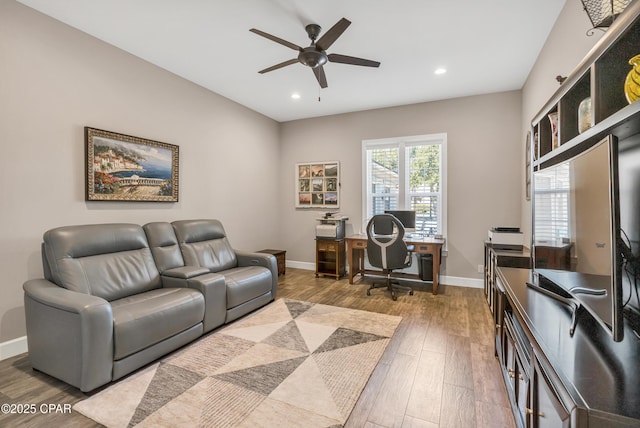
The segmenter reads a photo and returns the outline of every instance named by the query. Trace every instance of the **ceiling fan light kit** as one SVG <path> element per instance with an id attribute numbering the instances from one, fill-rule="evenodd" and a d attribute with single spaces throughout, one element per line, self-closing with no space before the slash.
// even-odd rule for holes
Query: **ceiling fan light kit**
<path id="1" fill-rule="evenodd" d="M 292 64 L 299 63 L 311 68 L 321 88 L 325 88 L 328 86 L 323 66 L 328 62 L 341 63 L 351 65 L 374 67 L 379 67 L 381 62 L 338 54 L 327 54 L 326 50 L 338 39 L 351 23 L 348 19 L 342 18 L 319 39 L 316 41 L 321 31 L 321 27 L 316 24 L 310 24 L 305 27 L 306 32 L 311 40 L 311 45 L 305 48 L 303 48 L 295 44 L 257 29 L 253 28 L 250 31 L 275 42 L 299 52 L 298 57 L 283 62 L 259 71 L 262 74 L 279 69 Z"/>

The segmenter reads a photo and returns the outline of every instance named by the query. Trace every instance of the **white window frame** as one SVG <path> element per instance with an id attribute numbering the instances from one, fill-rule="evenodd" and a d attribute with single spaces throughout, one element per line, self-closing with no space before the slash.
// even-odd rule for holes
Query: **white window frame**
<path id="1" fill-rule="evenodd" d="M 573 195 L 570 193 L 571 185 L 564 187 L 553 187 L 542 189 L 536 185 L 534 179 L 534 205 L 541 205 L 546 202 L 551 207 L 558 208 L 557 202 L 553 200 L 553 196 L 560 198 L 566 207 L 566 211 L 559 215 L 560 210 L 549 210 L 552 216 L 544 221 L 534 215 L 533 235 L 534 233 L 534 242 L 540 244 L 558 242 L 564 239 L 571 239 L 575 232 L 572 228 L 572 224 L 575 225 L 575 221 L 571 221 L 573 216 L 572 207 L 574 205 L 572 201 Z M 572 181 L 572 172 L 567 164 L 566 170 L 563 170 L 565 180 Z M 536 199 L 541 198 L 548 199 L 544 202 Z M 554 169 L 556 176 L 560 170 Z"/>
<path id="2" fill-rule="evenodd" d="M 447 237 L 447 133 L 442 133 L 379 139 L 362 140 L 362 222 L 364 226 L 370 217 L 370 206 L 371 187 L 368 181 L 368 170 L 367 151 L 371 149 L 389 147 L 397 147 L 399 151 L 399 176 L 403 178 L 399 179 L 398 209 L 410 209 L 411 196 L 428 195 L 423 193 L 410 193 L 408 166 L 409 160 L 405 157 L 407 147 L 419 145 L 437 144 L 441 146 L 440 179 L 440 203 L 438 215 L 442 236 Z"/>

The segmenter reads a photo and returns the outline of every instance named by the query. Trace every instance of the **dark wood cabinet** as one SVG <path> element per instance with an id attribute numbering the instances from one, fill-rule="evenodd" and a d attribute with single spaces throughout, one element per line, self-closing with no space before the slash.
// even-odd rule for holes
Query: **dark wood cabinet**
<path id="1" fill-rule="evenodd" d="M 322 239 L 318 238 L 316 241 L 316 277 L 321 275 L 328 276 L 332 276 L 338 279 L 346 274 L 346 254 L 345 239 Z"/>
<path id="2" fill-rule="evenodd" d="M 586 311 L 579 313 L 580 321 L 573 336 L 569 332 L 572 315 L 565 306 L 528 286 L 527 282 L 538 286 L 538 279 L 531 270 L 499 267 L 496 270 L 496 301 L 500 311 L 496 333 L 496 349 L 514 418 L 519 428 L 531 428 L 640 427 L 640 373 L 637 362 L 640 358 L 640 340 L 633 334 L 629 325 L 625 325 L 625 341 L 615 342 Z"/>
<path id="3" fill-rule="evenodd" d="M 535 254 L 536 268 L 567 270 L 572 270 L 571 257 L 571 250 L 573 246 L 572 242 L 567 244 L 553 245 L 535 245 Z"/>
<path id="4" fill-rule="evenodd" d="M 500 266 L 505 267 L 530 268 L 531 264 L 531 259 L 529 250 L 526 247 L 521 250 L 506 250 L 501 248 L 497 248 L 490 242 L 486 241 L 484 244 L 484 293 L 495 322 L 496 328 L 501 328 L 501 319 L 503 308 L 500 298 L 500 286 L 496 282 L 496 268 Z M 498 349 L 499 345 L 495 348 Z"/>

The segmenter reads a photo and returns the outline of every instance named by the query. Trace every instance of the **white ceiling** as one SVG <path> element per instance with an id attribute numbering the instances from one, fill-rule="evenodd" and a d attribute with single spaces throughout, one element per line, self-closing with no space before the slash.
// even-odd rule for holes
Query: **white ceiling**
<path id="1" fill-rule="evenodd" d="M 276 120 L 282 121 L 495 92 L 521 89 L 563 5 L 564 0 L 256 0 L 18 0 L 24 4 Z M 373 68 L 331 63 L 324 65 L 329 87 L 321 90 L 311 70 L 299 63 L 261 75 L 257 71 L 297 56 L 295 51 L 248 31 L 256 28 L 303 47 L 310 44 L 303 26 L 316 22 L 326 31 L 343 16 L 353 23 L 330 48 L 327 53 L 337 53 L 380 61 L 381 67 Z M 433 71 L 442 66 L 449 71 L 443 75 L 435 75 Z M 300 100 L 290 99 L 293 92 L 300 93 Z"/>

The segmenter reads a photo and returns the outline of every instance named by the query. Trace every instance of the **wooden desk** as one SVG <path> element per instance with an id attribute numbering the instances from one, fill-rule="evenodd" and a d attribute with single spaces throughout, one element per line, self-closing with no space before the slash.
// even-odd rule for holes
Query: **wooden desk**
<path id="1" fill-rule="evenodd" d="M 349 283 L 353 285 L 353 278 L 358 274 L 363 276 L 367 273 L 372 274 L 380 274 L 380 270 L 369 270 L 365 269 L 365 250 L 367 246 L 367 234 L 359 234 L 346 237 L 347 257 L 349 268 Z M 439 277 L 439 269 L 441 258 L 441 249 L 445 242 L 443 239 L 425 238 L 414 238 L 405 238 L 406 245 L 414 245 L 414 253 L 423 254 L 431 254 L 433 258 L 433 295 L 437 294 Z M 398 278 L 414 279 L 420 279 L 418 275 L 400 272 L 395 272 L 391 275 Z"/>

